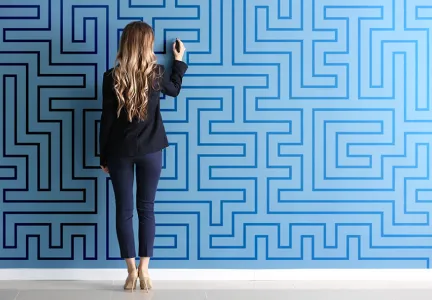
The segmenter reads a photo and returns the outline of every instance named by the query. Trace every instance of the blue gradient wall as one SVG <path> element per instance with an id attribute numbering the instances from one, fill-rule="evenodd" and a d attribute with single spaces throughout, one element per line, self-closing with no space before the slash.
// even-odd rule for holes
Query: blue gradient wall
<path id="1" fill-rule="evenodd" d="M 432 4 L 428 0 L 89 0 L 0 0 L 0 84 L 1 106 L 0 188 L 2 193 L 0 224 L 0 267 L 58 267 L 103 268 L 123 267 L 116 240 L 113 192 L 109 180 L 99 168 L 97 143 L 101 103 L 102 73 L 113 65 L 121 29 L 132 20 L 142 19 L 152 24 L 156 34 L 156 49 L 160 62 L 169 65 L 171 43 L 176 36 L 183 39 L 187 48 L 186 62 L 190 65 L 180 97 L 161 99 L 170 146 L 164 153 L 164 167 L 157 197 L 157 226 L 156 253 L 151 267 L 166 268 L 428 268 L 432 250 L 430 157 L 432 137 L 430 37 L 432 22 Z"/>

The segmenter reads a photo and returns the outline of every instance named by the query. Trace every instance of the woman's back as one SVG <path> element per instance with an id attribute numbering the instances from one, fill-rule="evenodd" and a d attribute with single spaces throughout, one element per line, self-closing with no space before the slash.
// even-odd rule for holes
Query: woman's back
<path id="1" fill-rule="evenodd" d="M 159 76 L 156 77 L 158 81 L 154 86 L 161 87 L 158 89 L 154 88 L 150 88 L 148 92 L 148 100 L 146 108 L 147 111 L 145 119 L 139 119 L 136 115 L 129 120 L 125 105 L 118 111 L 119 105 L 119 101 L 114 89 L 115 85 L 113 73 L 115 69 L 113 68 L 105 72 L 103 85 L 104 113 L 107 118 L 112 118 L 111 132 L 100 132 L 101 136 L 106 136 L 106 140 L 104 143 L 106 148 L 105 155 L 117 155 L 126 156 L 143 155 L 168 147 L 168 142 L 160 110 L 160 92 L 173 97 L 177 96 L 180 91 L 183 77 L 187 69 L 187 65 L 181 61 L 174 61 L 172 73 L 170 77 L 164 76 L 164 66 L 158 65 Z M 126 97 L 125 102 L 129 101 Z"/>

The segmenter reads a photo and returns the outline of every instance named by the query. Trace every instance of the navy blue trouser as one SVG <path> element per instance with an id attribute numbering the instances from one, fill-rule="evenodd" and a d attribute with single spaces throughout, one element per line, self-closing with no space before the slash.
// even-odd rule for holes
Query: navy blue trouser
<path id="1" fill-rule="evenodd" d="M 141 156 L 127 157 L 109 157 L 107 163 L 115 195 L 116 207 L 116 226 L 117 236 L 120 248 L 120 253 L 122 258 L 135 258 L 136 254 L 133 227 L 133 212 L 134 208 L 133 193 L 133 188 L 134 176 L 136 172 L 136 205 L 139 222 L 139 231 L 138 235 L 139 239 L 139 257 L 152 257 L 155 234 L 155 224 L 154 207 L 155 197 L 162 167 L 162 151 Z"/>

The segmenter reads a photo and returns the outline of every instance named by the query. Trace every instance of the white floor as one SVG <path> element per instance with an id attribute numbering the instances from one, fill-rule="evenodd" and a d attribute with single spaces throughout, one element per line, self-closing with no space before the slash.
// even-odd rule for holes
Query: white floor
<path id="1" fill-rule="evenodd" d="M 106 300 L 145 299 L 166 300 L 170 299 L 181 300 L 210 299 L 227 300 L 258 299 L 275 300 L 284 299 L 309 300 L 313 299 L 350 300 L 399 300 L 404 299 L 415 300 L 432 299 L 432 282 L 428 281 L 409 282 L 397 281 L 267 281 L 155 281 L 153 290 L 148 293 L 139 290 L 128 292 L 122 290 L 122 281 L 22 281 L 0 281 L 0 300 L 7 300 Z"/>

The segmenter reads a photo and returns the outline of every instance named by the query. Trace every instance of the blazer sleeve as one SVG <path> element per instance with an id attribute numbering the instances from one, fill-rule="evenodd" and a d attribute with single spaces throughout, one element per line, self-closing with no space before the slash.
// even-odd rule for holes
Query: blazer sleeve
<path id="1" fill-rule="evenodd" d="M 165 76 L 165 74 L 163 74 L 162 84 L 161 89 L 162 93 L 163 93 L 169 96 L 176 97 L 180 92 L 182 85 L 182 80 L 188 68 L 188 66 L 185 62 L 177 60 L 174 60 L 172 67 L 172 71 L 169 77 Z M 164 68 L 165 67 L 161 66 L 163 72 Z"/>
<path id="2" fill-rule="evenodd" d="M 112 88 L 112 77 L 111 73 L 105 72 L 103 78 L 102 99 L 102 111 L 100 123 L 99 141 L 100 161 L 100 166 L 107 166 L 107 145 L 112 126 L 116 117 L 116 99 L 115 94 Z"/>

